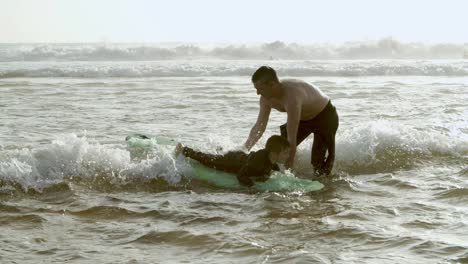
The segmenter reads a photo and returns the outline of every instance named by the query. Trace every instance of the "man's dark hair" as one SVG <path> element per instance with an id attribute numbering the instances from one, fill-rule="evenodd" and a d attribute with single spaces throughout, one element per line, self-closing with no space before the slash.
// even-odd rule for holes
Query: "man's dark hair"
<path id="1" fill-rule="evenodd" d="M 277 153 L 281 151 L 286 148 L 290 147 L 290 145 L 287 139 L 281 136 L 277 135 L 272 135 L 267 141 L 265 147 L 268 153 Z"/>
<path id="2" fill-rule="evenodd" d="M 274 81 L 279 82 L 276 72 L 274 69 L 268 66 L 262 66 L 256 70 L 252 76 L 252 82 L 254 83 L 258 81 Z"/>

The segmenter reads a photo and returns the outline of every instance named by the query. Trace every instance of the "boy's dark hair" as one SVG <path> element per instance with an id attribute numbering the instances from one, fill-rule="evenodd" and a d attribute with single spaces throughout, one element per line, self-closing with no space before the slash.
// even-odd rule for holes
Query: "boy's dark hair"
<path id="1" fill-rule="evenodd" d="M 290 147 L 290 145 L 287 139 L 281 136 L 277 135 L 272 135 L 267 141 L 265 147 L 268 153 L 277 153 L 281 151 L 286 148 Z"/>
<path id="2" fill-rule="evenodd" d="M 279 82 L 276 72 L 274 69 L 268 66 L 262 66 L 256 70 L 252 76 L 252 82 L 254 83 L 261 80 L 262 81 L 274 81 Z"/>

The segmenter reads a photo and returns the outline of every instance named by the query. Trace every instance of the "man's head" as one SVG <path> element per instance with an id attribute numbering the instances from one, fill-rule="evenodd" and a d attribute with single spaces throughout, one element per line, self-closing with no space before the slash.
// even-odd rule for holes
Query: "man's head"
<path id="1" fill-rule="evenodd" d="M 257 94 L 264 96 L 267 98 L 271 98 L 275 91 L 274 92 L 275 87 L 279 84 L 279 80 L 277 76 L 276 72 L 273 68 L 266 66 L 262 66 L 256 70 L 252 76 L 252 82 L 257 91 Z"/>
<path id="2" fill-rule="evenodd" d="M 282 163 L 286 162 L 286 161 L 289 156 L 290 145 L 287 139 L 278 135 L 275 135 L 270 137 L 267 141 L 265 146 L 265 150 L 268 152 L 270 161 L 273 163 Z"/>

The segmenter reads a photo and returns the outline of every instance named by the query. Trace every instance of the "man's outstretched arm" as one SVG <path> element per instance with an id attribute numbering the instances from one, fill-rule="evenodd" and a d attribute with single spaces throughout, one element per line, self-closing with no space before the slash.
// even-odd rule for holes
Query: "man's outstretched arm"
<path id="1" fill-rule="evenodd" d="M 265 130 L 268 123 L 269 117 L 271 111 L 271 107 L 268 105 L 263 97 L 261 97 L 260 100 L 260 107 L 259 114 L 257 120 L 255 124 L 251 130 L 249 136 L 244 145 L 245 146 L 247 150 L 249 150 L 256 144 L 263 134 Z"/>

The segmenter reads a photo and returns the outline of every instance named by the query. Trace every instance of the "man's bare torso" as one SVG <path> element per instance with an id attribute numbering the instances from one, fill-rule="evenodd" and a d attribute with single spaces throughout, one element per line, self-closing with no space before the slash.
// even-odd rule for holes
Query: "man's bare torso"
<path id="1" fill-rule="evenodd" d="M 320 89 L 306 82 L 300 80 L 290 79 L 281 80 L 281 84 L 284 89 L 284 95 L 282 100 L 274 99 L 268 99 L 264 98 L 267 103 L 273 108 L 281 112 L 286 112 L 286 107 L 288 103 L 292 101 L 297 102 L 301 102 L 302 106 L 301 115 L 301 120 L 311 120 L 321 112 L 329 102 L 329 97 L 324 94 Z"/>

